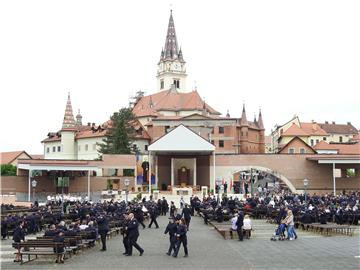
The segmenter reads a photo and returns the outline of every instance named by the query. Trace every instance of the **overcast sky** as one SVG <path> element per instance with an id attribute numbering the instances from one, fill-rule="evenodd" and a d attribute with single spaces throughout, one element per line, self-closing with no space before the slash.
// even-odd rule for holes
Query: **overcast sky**
<path id="1" fill-rule="evenodd" d="M 0 1 L 0 31 L 1 151 L 25 150 L 31 154 L 43 154 L 41 142 L 49 131 L 58 131 L 61 126 L 69 90 L 75 115 L 80 108 L 84 122 L 104 123 L 113 112 L 128 104 L 128 98 L 140 89 L 148 94 L 156 92 L 156 72 L 161 49 L 164 45 L 171 3 L 178 41 L 182 48 L 188 74 L 187 84 L 189 92 L 193 89 L 195 80 L 200 95 L 213 107 L 225 115 L 228 108 L 232 117 L 240 117 L 242 104 L 245 100 L 248 119 L 252 120 L 255 112 L 261 107 L 267 135 L 276 123 L 282 124 L 297 114 L 301 121 L 335 121 L 339 123 L 351 122 L 360 129 L 359 105 L 360 75 L 360 1 L 288 1 L 167 1 L 28 1 Z"/>

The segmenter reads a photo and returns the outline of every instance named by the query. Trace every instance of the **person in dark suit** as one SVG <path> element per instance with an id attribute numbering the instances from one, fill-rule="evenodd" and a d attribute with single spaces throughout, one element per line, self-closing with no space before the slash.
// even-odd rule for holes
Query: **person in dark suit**
<path id="1" fill-rule="evenodd" d="M 124 255 L 128 254 L 129 252 L 129 239 L 128 234 L 127 227 L 130 221 L 129 218 L 130 217 L 126 214 L 124 214 L 125 219 L 121 229 L 121 232 L 123 236 L 123 243 L 125 251 L 123 254 Z"/>
<path id="2" fill-rule="evenodd" d="M 128 248 L 128 254 L 127 252 L 126 256 L 132 256 L 132 247 L 134 247 L 140 252 L 140 256 L 142 256 L 144 252 L 144 248 L 143 250 L 137 243 L 137 240 L 139 236 L 139 231 L 138 229 L 139 225 L 138 221 L 134 218 L 134 214 L 130 212 L 129 217 L 129 222 L 127 226 L 128 240 L 129 241 Z"/>
<path id="3" fill-rule="evenodd" d="M 9 220 L 7 216 L 6 216 L 2 219 L 1 220 L 1 234 L 3 241 L 7 236 L 8 226 Z"/>
<path id="4" fill-rule="evenodd" d="M 181 244 L 183 244 L 184 249 L 184 253 L 185 253 L 184 257 L 188 257 L 187 240 L 187 227 L 184 219 L 179 220 L 181 221 L 177 221 L 179 224 L 175 235 L 177 238 L 176 248 L 174 253 L 172 256 L 176 258 L 178 254 Z"/>
<path id="5" fill-rule="evenodd" d="M 238 215 L 237 222 L 236 220 L 237 231 L 239 239 L 239 241 L 243 241 L 243 228 L 242 230 L 243 225 L 244 215 L 242 211 L 240 211 Z"/>
<path id="6" fill-rule="evenodd" d="M 49 230 L 45 231 L 45 234 L 43 235 L 48 236 L 54 237 L 57 233 L 56 227 L 53 223 L 52 226 L 51 224 Z"/>
<path id="7" fill-rule="evenodd" d="M 154 223 L 157 229 L 158 227 L 159 229 L 159 226 L 156 220 L 156 219 L 158 215 L 158 209 L 156 205 L 153 205 L 155 206 L 151 207 L 149 212 L 150 214 L 150 218 L 151 220 L 149 225 L 148 228 L 151 228 L 152 224 Z"/>
<path id="8" fill-rule="evenodd" d="M 224 192 L 226 195 L 227 191 L 227 186 L 228 188 L 226 181 L 223 186 L 224 186 Z"/>
<path id="9" fill-rule="evenodd" d="M 107 234 L 109 230 L 108 221 L 106 217 L 102 216 L 101 215 L 97 221 L 98 227 L 98 232 L 100 235 L 102 244 L 102 248 L 101 251 L 106 251 L 107 247 L 106 246 L 106 240 Z"/>
<path id="10" fill-rule="evenodd" d="M 25 223 L 24 221 L 20 221 L 19 225 L 16 228 L 13 233 L 13 239 L 14 243 L 19 243 L 23 241 L 25 241 L 25 231 L 24 227 Z M 19 262 L 21 261 L 20 254 L 20 248 L 18 248 L 18 253 L 17 251 L 16 256 L 14 262 Z"/>
<path id="11" fill-rule="evenodd" d="M 185 208 L 182 211 L 182 217 L 184 218 L 187 228 L 187 230 L 189 230 L 189 226 L 191 219 L 191 211 L 189 207 L 188 208 L 188 204 L 185 204 Z"/>
<path id="12" fill-rule="evenodd" d="M 170 212 L 170 217 L 174 217 L 175 211 L 176 211 L 176 207 L 173 201 L 171 201 Z"/>
<path id="13" fill-rule="evenodd" d="M 170 256 L 173 250 L 175 253 L 175 247 L 177 240 L 176 236 L 175 236 L 177 229 L 177 225 L 174 219 L 173 218 L 169 218 L 169 223 L 166 228 L 164 234 L 169 234 L 170 247 L 169 248 L 167 253 L 166 254 Z"/>
<path id="14" fill-rule="evenodd" d="M 55 248 L 54 246 L 54 251 L 57 255 L 57 258 L 56 263 L 64 263 L 64 250 L 65 252 L 64 243 L 65 239 L 64 236 L 64 232 L 60 230 L 54 238 L 53 240 L 56 244 Z"/>
<path id="15" fill-rule="evenodd" d="M 167 201 L 164 196 L 161 203 L 161 215 L 164 215 L 165 216 L 169 208 L 169 206 Z"/>

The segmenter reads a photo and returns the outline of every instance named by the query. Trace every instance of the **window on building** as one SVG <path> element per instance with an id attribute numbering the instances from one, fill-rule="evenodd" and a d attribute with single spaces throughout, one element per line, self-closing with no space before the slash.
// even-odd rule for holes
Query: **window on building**
<path id="1" fill-rule="evenodd" d="M 96 151 L 96 143 L 94 143 L 93 146 L 93 150 Z"/>
<path id="2" fill-rule="evenodd" d="M 219 140 L 219 147 L 222 148 L 224 147 L 224 140 Z"/>
<path id="3" fill-rule="evenodd" d="M 215 144 L 214 140 L 211 140 L 211 144 L 215 145 L 213 144 Z"/>
<path id="4" fill-rule="evenodd" d="M 48 146 L 46 149 L 47 154 L 48 153 L 50 152 L 50 148 Z"/>
<path id="5" fill-rule="evenodd" d="M 52 152 L 56 152 L 56 147 L 54 146 L 53 145 Z"/>
<path id="6" fill-rule="evenodd" d="M 180 80 L 176 79 L 174 79 L 173 83 L 178 90 L 180 87 Z"/>
<path id="7" fill-rule="evenodd" d="M 314 140 L 312 138 L 310 141 L 311 146 L 314 146 Z"/>
<path id="8" fill-rule="evenodd" d="M 320 143 L 319 142 L 319 139 L 316 139 L 316 144 Z"/>
<path id="9" fill-rule="evenodd" d="M 300 148 L 299 152 L 301 153 L 299 154 L 305 154 L 305 148 Z"/>
<path id="10" fill-rule="evenodd" d="M 219 134 L 223 134 L 224 132 L 224 127 L 220 127 L 222 126 L 218 127 Z"/>
<path id="11" fill-rule="evenodd" d="M 293 148 L 289 148 L 288 151 L 289 154 L 294 154 L 295 153 L 295 149 Z"/>
<path id="12" fill-rule="evenodd" d="M 146 152 L 147 150 L 148 152 L 148 145 L 146 145 L 144 147 Z"/>
<path id="13" fill-rule="evenodd" d="M 341 136 L 339 136 L 339 142 L 342 143 L 343 141 L 343 137 Z"/>
<path id="14" fill-rule="evenodd" d="M 327 138 L 325 137 L 323 137 L 323 139 L 325 142 Z"/>
<path id="15" fill-rule="evenodd" d="M 170 126 L 164 126 L 165 133 L 168 133 L 168 131 L 170 128 Z"/>
<path id="16" fill-rule="evenodd" d="M 61 152 L 61 146 L 58 146 L 57 149 L 58 152 Z"/>
<path id="17" fill-rule="evenodd" d="M 164 80 L 161 80 L 160 83 L 160 89 L 164 89 Z"/>
<path id="18" fill-rule="evenodd" d="M 78 152 L 82 151 L 81 150 L 81 145 L 78 145 Z"/>
<path id="19" fill-rule="evenodd" d="M 88 151 L 88 144 L 85 144 L 85 151 Z"/>

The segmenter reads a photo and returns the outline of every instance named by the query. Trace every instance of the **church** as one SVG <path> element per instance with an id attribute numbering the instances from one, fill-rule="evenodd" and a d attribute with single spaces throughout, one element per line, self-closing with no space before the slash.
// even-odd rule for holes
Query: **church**
<path id="1" fill-rule="evenodd" d="M 141 154 L 148 154 L 148 146 L 179 125 L 185 126 L 215 146 L 216 153 L 230 154 L 265 153 L 265 131 L 261 111 L 259 113 L 258 118 L 253 121 L 247 121 L 245 105 L 243 105 L 241 117 L 231 117 L 229 113 L 222 117 L 219 112 L 204 101 L 200 96 L 197 89 L 187 90 L 186 85 L 186 63 L 181 49 L 178 44 L 173 16 L 171 11 L 164 47 L 161 52 L 156 79 L 158 87 L 155 92 L 147 96 L 140 92 L 131 104 L 136 120 L 133 124 L 137 134 L 133 140 L 133 146 L 139 150 Z M 66 105 L 65 113 L 61 130 L 56 132 L 49 132 L 47 137 L 43 141 L 45 159 L 66 159 L 91 160 L 99 158 L 98 145 L 105 137 L 111 121 L 107 121 L 101 124 L 97 124 L 89 122 L 83 126 L 82 117 L 79 110 L 75 120 L 69 93 Z"/>

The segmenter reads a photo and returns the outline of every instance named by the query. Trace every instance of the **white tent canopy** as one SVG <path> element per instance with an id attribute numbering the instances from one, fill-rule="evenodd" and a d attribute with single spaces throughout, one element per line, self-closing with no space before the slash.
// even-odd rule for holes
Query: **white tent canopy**
<path id="1" fill-rule="evenodd" d="M 179 125 L 168 133 L 161 137 L 149 146 L 148 150 L 152 152 L 212 152 L 215 150 L 215 146 L 190 129 L 183 125 Z"/>

